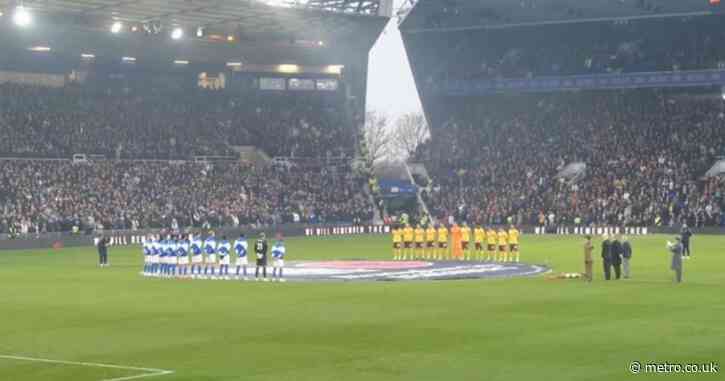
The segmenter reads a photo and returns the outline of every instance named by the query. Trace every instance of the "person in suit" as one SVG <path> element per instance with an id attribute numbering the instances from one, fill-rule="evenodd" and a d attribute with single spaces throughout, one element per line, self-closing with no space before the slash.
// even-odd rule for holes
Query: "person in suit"
<path id="1" fill-rule="evenodd" d="M 667 246 L 669 250 L 672 255 L 671 260 L 671 264 L 670 268 L 674 271 L 675 275 L 675 283 L 682 283 L 683 265 L 683 261 L 682 256 L 683 250 L 683 246 L 681 242 L 681 237 L 677 236 L 674 243 L 669 241 L 667 242 Z"/>
<path id="2" fill-rule="evenodd" d="M 621 245 L 622 247 L 622 253 L 621 258 L 622 256 L 623 270 L 623 279 L 630 279 L 630 261 L 632 257 L 632 249 L 629 241 L 627 236 L 623 236 Z"/>
<path id="3" fill-rule="evenodd" d="M 603 240 L 601 248 L 601 255 L 603 262 L 605 280 L 611 280 L 611 269 L 613 264 L 612 261 L 612 247 L 611 243 L 607 234 L 603 234 Z"/>
<path id="4" fill-rule="evenodd" d="M 682 246 L 683 254 L 683 259 L 690 259 L 690 239 L 693 234 L 690 228 L 684 223 L 681 230 L 681 238 L 680 242 Z"/>
<path id="5" fill-rule="evenodd" d="M 96 244 L 98 252 L 99 258 L 99 263 L 100 267 L 108 267 L 108 257 L 107 248 L 110 242 L 109 238 L 105 236 L 100 236 L 97 240 Z"/>
<path id="6" fill-rule="evenodd" d="M 621 243 L 617 237 L 618 236 L 614 236 L 614 238 L 611 242 L 611 254 L 612 266 L 614 270 L 615 274 L 615 279 L 617 280 L 621 278 L 622 251 L 622 247 Z"/>
<path id="7" fill-rule="evenodd" d="M 587 282 L 591 282 L 593 277 L 593 262 L 592 253 L 593 249 L 592 238 L 590 235 L 586 235 L 586 240 L 584 246 L 584 261 L 585 267 L 584 278 Z"/>

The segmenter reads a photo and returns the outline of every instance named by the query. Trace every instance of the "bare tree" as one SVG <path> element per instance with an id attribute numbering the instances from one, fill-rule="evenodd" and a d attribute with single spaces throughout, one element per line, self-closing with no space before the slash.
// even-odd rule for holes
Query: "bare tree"
<path id="1" fill-rule="evenodd" d="M 426 141 L 430 138 L 430 132 L 425 118 L 422 113 L 410 113 L 399 117 L 396 123 L 393 135 L 393 146 L 402 157 L 406 159 L 414 155 L 418 146 Z"/>
<path id="2" fill-rule="evenodd" d="M 389 156 L 391 147 L 391 131 L 388 125 L 388 120 L 386 116 L 372 111 L 366 113 L 364 129 L 364 141 L 367 152 L 366 158 L 368 167 L 372 169 L 378 164 Z"/>

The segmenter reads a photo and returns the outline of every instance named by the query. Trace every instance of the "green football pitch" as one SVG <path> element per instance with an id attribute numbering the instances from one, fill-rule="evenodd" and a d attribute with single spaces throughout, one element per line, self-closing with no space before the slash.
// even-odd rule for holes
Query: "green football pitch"
<path id="1" fill-rule="evenodd" d="M 350 381 L 367 380 L 451 381 L 456 380 L 588 380 L 725 379 L 725 368 L 718 373 L 670 374 L 643 373 L 645 364 L 725 364 L 725 236 L 694 236 L 692 260 L 685 262 L 685 283 L 673 284 L 664 235 L 632 238 L 634 254 L 631 280 L 602 281 L 601 260 L 595 263 L 595 280 L 591 285 L 578 280 L 548 280 L 546 275 L 529 278 L 438 281 L 331 283 L 265 283 L 145 279 L 139 275 L 142 259 L 139 248 L 110 248 L 111 268 L 98 269 L 93 248 L 0 252 L 0 381 L 29 380 L 62 380 L 85 381 L 148 379 L 163 381 L 250 380 Z M 389 237 L 372 236 L 348 238 L 290 238 L 287 243 L 288 259 L 389 259 Z M 579 272 L 582 268 L 581 238 L 527 236 L 522 239 L 522 261 L 551 265 L 554 272 Z M 634 360 L 642 363 L 642 373 L 633 375 L 628 368 Z"/>

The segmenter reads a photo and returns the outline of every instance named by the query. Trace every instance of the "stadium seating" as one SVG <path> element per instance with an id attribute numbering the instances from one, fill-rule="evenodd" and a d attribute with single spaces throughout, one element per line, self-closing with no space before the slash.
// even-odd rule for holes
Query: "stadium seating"
<path id="1" fill-rule="evenodd" d="M 704 174 L 723 152 L 725 140 L 725 116 L 719 92 L 682 93 L 675 90 L 630 90 L 494 97 L 463 102 L 459 98 L 450 101 L 444 114 L 451 116 L 443 128 L 434 128 L 435 137 L 419 149 L 417 158 L 425 163 L 435 181 L 431 190 L 426 196 L 430 210 L 438 219 L 453 215 L 461 219 L 483 223 L 505 223 L 511 218 L 514 223 L 538 224 L 553 215 L 555 223 L 638 225 L 667 225 L 682 221 L 699 226 L 721 224 L 724 204 L 722 183 L 716 179 L 702 179 Z M 577 181 L 555 180 L 558 170 L 573 162 L 587 163 L 585 176 Z"/>
<path id="2" fill-rule="evenodd" d="M 340 97 L 333 94 L 266 94 L 259 92 L 236 94 L 198 89 L 175 93 L 151 91 L 141 94 L 117 88 L 102 90 L 78 86 L 54 88 L 5 83 L 0 85 L 0 175 L 0 232 L 68 231 L 76 227 L 84 230 L 98 228 L 113 229 L 267 224 L 290 222 L 368 222 L 372 216 L 372 205 L 363 193 L 367 178 L 353 175 L 351 160 L 354 144 L 353 131 L 345 120 Z M 287 166 L 253 166 L 234 159 L 233 146 L 254 145 L 272 156 L 284 156 Z M 103 158 L 75 164 L 70 158 L 75 154 L 98 155 Z M 209 163 L 196 163 L 194 156 L 216 157 Z"/>

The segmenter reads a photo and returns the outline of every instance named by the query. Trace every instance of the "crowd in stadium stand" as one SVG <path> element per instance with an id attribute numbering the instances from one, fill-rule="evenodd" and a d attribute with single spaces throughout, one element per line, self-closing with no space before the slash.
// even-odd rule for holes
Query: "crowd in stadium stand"
<path id="1" fill-rule="evenodd" d="M 451 107 L 454 117 L 442 128 L 435 129 L 434 139 L 419 149 L 418 159 L 425 162 L 435 184 L 426 196 L 431 213 L 444 220 L 449 216 L 482 223 L 496 223 L 557 224 L 662 225 L 686 222 L 693 226 L 725 224 L 725 188 L 720 180 L 701 178 L 720 156 L 725 155 L 725 119 L 723 103 L 718 94 L 704 93 L 688 96 L 678 93 L 653 90 L 626 90 L 563 94 L 489 98 L 472 102 L 459 102 Z M 568 164 L 579 162 L 587 164 L 586 172 L 578 179 L 556 179 L 557 173 Z"/>
<path id="2" fill-rule="evenodd" d="M 54 160 L 0 160 L 0 232 L 33 233 L 37 232 L 105 229 L 169 228 L 268 225 L 291 222 L 353 222 L 370 221 L 373 208 L 362 192 L 366 179 L 355 177 L 347 166 L 309 166 L 301 170 L 281 168 L 261 168 L 236 162 L 208 164 L 189 162 L 182 163 L 126 161 L 103 161 L 88 163 Z"/>
<path id="3" fill-rule="evenodd" d="M 641 20 L 630 22 L 608 22 L 579 24 L 574 28 L 568 24 L 541 27 L 534 33 L 528 28 L 518 28 L 498 30 L 467 30 L 455 33 L 444 33 L 437 35 L 422 34 L 420 44 L 426 44 L 430 56 L 423 60 L 416 60 L 430 80 L 448 79 L 519 78 L 564 75 L 609 73 L 616 72 L 644 72 L 725 68 L 725 48 L 719 42 L 725 38 L 725 31 L 720 27 L 725 20 L 721 15 L 694 20 L 689 19 Z"/>
<path id="4" fill-rule="evenodd" d="M 60 88 L 40 87 L 5 83 L 0 85 L 0 155 L 8 157 L 36 157 L 69 158 L 74 154 L 96 154 L 111 158 L 144 158 L 177 159 L 201 155 L 210 156 L 224 156 L 235 155 L 230 146 L 253 145 L 272 156 L 314 156 L 350 154 L 354 134 L 344 119 L 340 98 L 331 94 L 287 93 L 281 94 L 247 93 L 241 95 L 197 89 L 192 91 L 170 93 L 124 91 L 117 89 L 113 92 L 89 89 L 81 86 L 67 86 Z"/>

